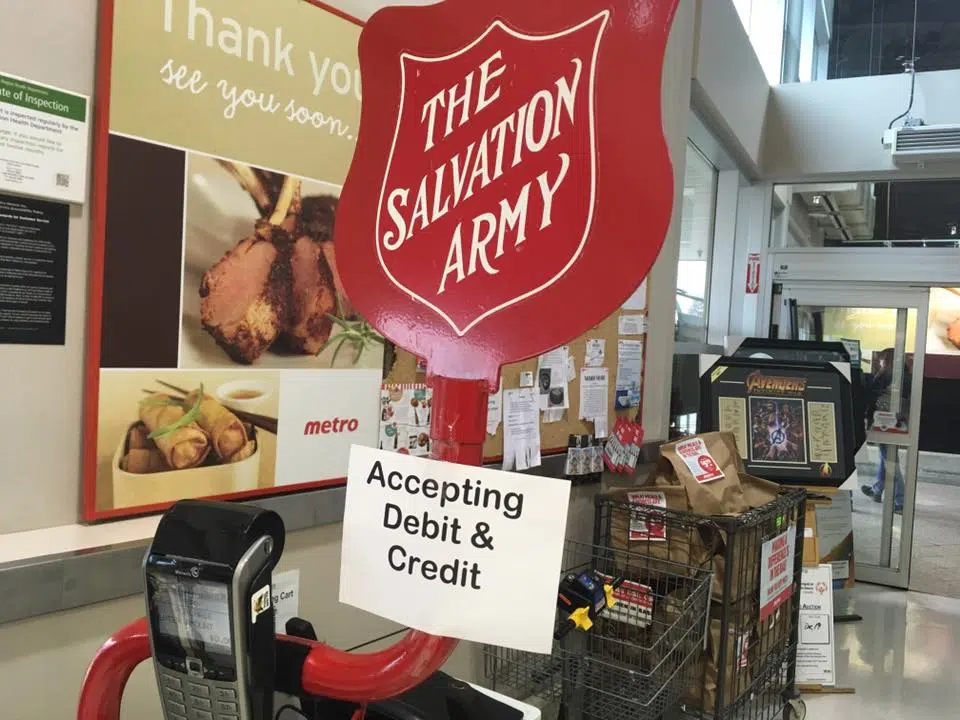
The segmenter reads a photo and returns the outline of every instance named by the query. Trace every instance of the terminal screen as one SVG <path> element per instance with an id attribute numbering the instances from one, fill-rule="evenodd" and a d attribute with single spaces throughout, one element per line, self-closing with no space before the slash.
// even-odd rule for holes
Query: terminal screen
<path id="1" fill-rule="evenodd" d="M 158 632 L 177 642 L 184 648 L 229 655 L 232 651 L 228 589 L 226 585 L 202 580 L 153 575 L 150 579 L 153 589 L 153 611 Z"/>

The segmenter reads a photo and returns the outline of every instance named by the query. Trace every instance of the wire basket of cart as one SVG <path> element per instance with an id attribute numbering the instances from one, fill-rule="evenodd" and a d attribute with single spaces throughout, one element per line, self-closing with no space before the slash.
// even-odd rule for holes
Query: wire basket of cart
<path id="1" fill-rule="evenodd" d="M 566 540 L 563 567 L 558 590 L 558 603 L 554 646 L 549 656 L 490 646 L 484 648 L 484 669 L 493 689 L 523 700 L 561 705 L 561 716 L 570 720 L 657 720 L 680 707 L 685 689 L 699 680 L 699 659 L 703 651 L 709 610 L 711 579 L 709 570 L 661 561 L 631 552 L 616 552 L 609 548 Z"/>
<path id="2" fill-rule="evenodd" d="M 713 574 L 705 651 L 697 657 L 697 679 L 686 687 L 683 697 L 684 712 L 692 717 L 746 720 L 800 719 L 805 713 L 796 691 L 795 677 L 799 614 L 798 591 L 801 573 L 806 495 L 804 490 L 780 489 L 769 493 L 772 499 L 736 516 L 706 516 L 637 498 L 664 492 L 665 488 L 640 488 L 641 492 L 624 491 L 598 496 L 596 502 L 595 543 L 617 555 L 624 553 L 651 558 L 653 571 L 662 563 L 665 569 L 679 564 Z"/>

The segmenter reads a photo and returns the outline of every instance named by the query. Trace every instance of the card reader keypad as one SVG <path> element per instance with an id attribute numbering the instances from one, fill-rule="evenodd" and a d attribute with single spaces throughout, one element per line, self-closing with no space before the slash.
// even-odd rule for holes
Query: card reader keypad
<path id="1" fill-rule="evenodd" d="M 241 720 L 237 691 L 232 684 L 216 682 L 194 677 L 180 677 L 168 672 L 161 672 L 161 681 L 163 689 L 163 699 L 166 707 L 168 720 Z"/>

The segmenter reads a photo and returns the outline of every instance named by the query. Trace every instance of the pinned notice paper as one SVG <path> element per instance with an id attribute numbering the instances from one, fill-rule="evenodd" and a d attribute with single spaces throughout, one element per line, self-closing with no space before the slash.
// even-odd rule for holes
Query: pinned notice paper
<path id="1" fill-rule="evenodd" d="M 625 408 L 638 407 L 640 403 L 640 394 L 643 360 L 643 341 L 618 340 L 618 361 L 615 396 L 617 408 L 621 409 Z"/>
<path id="2" fill-rule="evenodd" d="M 503 398 L 504 439 L 503 462 L 502 466 L 504 470 L 524 470 L 541 465 L 539 414 L 538 396 L 535 390 L 524 388 L 504 391 Z"/>
<path id="3" fill-rule="evenodd" d="M 546 654 L 552 650 L 558 580 L 560 576 L 570 488 L 570 481 L 541 478 L 390 453 L 355 445 L 351 448 L 344 516 L 339 601 L 430 634 Z M 515 598 L 522 585 L 522 602 L 511 603 L 508 613 L 504 611 L 504 598 Z"/>
<path id="4" fill-rule="evenodd" d="M 569 354 L 568 346 L 563 346 L 539 357 L 538 365 L 537 385 L 539 389 L 539 408 L 544 411 L 558 408 L 565 409 L 569 407 L 568 388 L 569 376 L 572 365 L 572 359 Z"/>
<path id="5" fill-rule="evenodd" d="M 647 326 L 646 315 L 642 314 L 633 314 L 629 315 L 621 315 L 618 320 L 618 331 L 620 336 L 644 335 L 647 331 Z"/>
<path id="6" fill-rule="evenodd" d="M 586 344 L 586 349 L 585 366 L 590 367 L 599 367 L 603 366 L 605 358 L 605 341 L 602 337 L 598 339 L 587 339 Z"/>
<path id="7" fill-rule="evenodd" d="M 622 306 L 622 309 L 627 310 L 645 310 L 646 306 L 647 284 L 645 279 L 640 285 Z"/>
<path id="8" fill-rule="evenodd" d="M 487 427 L 487 432 L 490 436 L 496 434 L 502 419 L 502 405 L 503 383 L 501 378 L 499 387 L 497 392 L 493 393 L 488 396 Z"/>
<path id="9" fill-rule="evenodd" d="M 580 419 L 589 420 L 607 416 L 609 373 L 607 368 L 582 368 L 580 375 Z"/>

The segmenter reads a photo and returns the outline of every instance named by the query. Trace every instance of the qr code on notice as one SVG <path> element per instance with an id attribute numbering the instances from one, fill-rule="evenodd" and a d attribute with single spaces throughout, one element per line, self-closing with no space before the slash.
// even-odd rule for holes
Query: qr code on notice
<path id="1" fill-rule="evenodd" d="M 70 188 L 70 175 L 63 173 L 56 173 L 56 187 Z"/>

